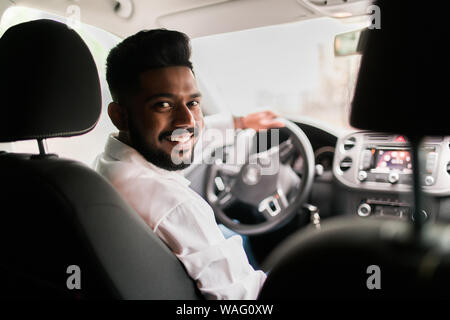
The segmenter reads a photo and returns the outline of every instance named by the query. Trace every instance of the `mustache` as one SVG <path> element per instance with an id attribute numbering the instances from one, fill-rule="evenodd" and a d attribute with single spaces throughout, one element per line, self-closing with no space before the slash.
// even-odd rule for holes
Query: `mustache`
<path id="1" fill-rule="evenodd" d="M 166 131 L 160 133 L 159 137 L 158 137 L 160 141 L 175 134 L 175 135 L 179 135 L 187 133 L 191 134 L 195 137 L 199 136 L 200 130 L 199 126 L 195 125 L 197 126 L 186 128 L 179 128 L 174 130 Z"/>

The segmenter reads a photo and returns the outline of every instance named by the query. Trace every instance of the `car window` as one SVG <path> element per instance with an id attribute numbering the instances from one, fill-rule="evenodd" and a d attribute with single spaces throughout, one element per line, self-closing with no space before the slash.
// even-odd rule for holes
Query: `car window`
<path id="1" fill-rule="evenodd" d="M 55 153 L 62 157 L 69 158 L 81 161 L 88 165 L 92 165 L 97 155 L 103 150 L 108 134 L 116 130 L 109 119 L 107 112 L 107 107 L 111 99 L 107 83 L 105 77 L 105 61 L 110 49 L 122 40 L 116 36 L 101 29 L 81 23 L 73 26 L 86 43 L 92 53 L 98 69 L 102 92 L 102 111 L 100 119 L 96 127 L 88 133 L 80 136 L 67 138 L 54 138 L 46 140 L 49 153 Z M 11 7 L 2 15 L 0 23 L 0 36 L 11 26 L 24 22 L 39 19 L 50 19 L 66 23 L 68 22 L 67 17 L 60 17 L 38 10 L 21 7 Z M 0 150 L 29 153 L 38 153 L 37 143 L 33 140 L 10 143 L 0 143 Z"/>

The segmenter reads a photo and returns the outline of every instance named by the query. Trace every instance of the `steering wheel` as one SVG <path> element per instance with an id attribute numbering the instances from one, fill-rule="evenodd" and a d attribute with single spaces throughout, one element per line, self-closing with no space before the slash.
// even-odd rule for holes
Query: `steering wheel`
<path id="1" fill-rule="evenodd" d="M 314 155 L 312 147 L 306 135 L 295 123 L 285 119 L 278 119 L 286 125 L 282 128 L 270 131 L 273 139 L 273 133 L 285 133 L 289 138 L 280 144 L 277 140 L 276 145 L 265 151 L 251 154 L 248 150 L 240 150 L 241 141 L 235 141 L 233 148 L 236 155 L 246 154 L 245 161 L 231 163 L 218 158 L 213 163 L 209 165 L 205 179 L 206 187 L 206 199 L 213 209 L 217 220 L 230 229 L 240 234 L 249 235 L 261 234 L 278 228 L 295 216 L 298 208 L 302 206 L 310 192 L 314 176 Z M 223 210 L 238 201 L 243 202 L 257 208 L 258 212 L 263 218 L 263 222 L 255 224 L 244 224 L 230 218 Z M 302 178 L 295 172 L 293 161 L 288 162 L 294 154 L 299 154 L 303 161 L 301 168 L 297 170 Z"/>

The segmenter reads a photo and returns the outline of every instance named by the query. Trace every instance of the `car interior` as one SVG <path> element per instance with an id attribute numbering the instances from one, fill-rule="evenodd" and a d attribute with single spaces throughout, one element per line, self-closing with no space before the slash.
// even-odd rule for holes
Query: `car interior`
<path id="1" fill-rule="evenodd" d="M 204 298 L 180 262 L 106 179 L 92 169 L 93 157 L 102 152 L 107 134 L 114 131 L 104 110 L 111 99 L 104 78 L 104 66 L 109 49 L 125 38 L 143 29 L 164 28 L 182 31 L 192 38 L 194 68 L 205 100 L 204 115 L 224 113 L 243 114 L 273 106 L 286 127 L 257 133 L 247 130 L 237 131 L 232 143 L 215 146 L 207 156 L 209 161 L 192 164 L 185 172 L 192 188 L 212 206 L 218 223 L 245 237 L 249 262 L 269 274 L 258 299 L 267 300 L 327 299 L 449 298 L 450 262 L 450 131 L 445 113 L 445 77 L 450 71 L 450 65 L 441 45 L 449 36 L 443 13 L 435 13 L 430 22 L 410 17 L 422 17 L 421 7 L 389 1 L 347 0 L 237 0 L 162 1 L 128 0 L 64 1 L 0 0 L 0 91 L 3 114 L 0 120 L 0 192 L 2 212 L 0 276 L 1 298 L 199 300 Z M 67 266 L 78 265 L 82 271 L 83 290 L 67 290 Z M 376 265 L 382 272 L 382 290 L 369 290 L 367 285 L 368 267 Z M 250 183 L 255 162 L 265 170 L 267 164 L 279 163 L 277 170 Z M 232 161 L 235 154 L 246 154 L 246 161 L 237 167 Z M 267 56 L 273 56 L 275 66 L 261 65 Z M 290 64 L 291 59 L 305 60 L 301 68 Z M 242 69 L 254 60 L 259 69 Z M 282 32 L 292 47 L 283 47 Z M 319 29 L 331 29 L 323 40 Z M 265 47 L 260 59 L 254 53 Z M 283 77 L 287 83 L 277 87 Z"/>

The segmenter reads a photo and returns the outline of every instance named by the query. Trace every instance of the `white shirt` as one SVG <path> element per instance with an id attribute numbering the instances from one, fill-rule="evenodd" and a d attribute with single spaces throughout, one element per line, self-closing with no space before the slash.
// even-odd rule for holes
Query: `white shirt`
<path id="1" fill-rule="evenodd" d="M 104 152 L 97 159 L 95 167 L 97 171 L 108 179 L 130 205 L 135 209 L 148 225 L 168 246 L 184 265 L 190 277 L 194 279 L 205 298 L 210 299 L 256 299 L 266 277 L 265 273 L 261 271 L 255 271 L 249 263 L 242 244 L 242 239 L 239 235 L 225 239 L 215 220 L 213 210 L 205 200 L 189 187 L 190 181 L 185 178 L 178 172 L 168 171 L 158 167 L 149 162 L 134 149 L 120 141 L 113 134 L 108 137 Z M 205 124 L 225 129 L 230 127 L 230 121 L 224 118 L 215 117 L 208 121 L 205 117 Z"/>

